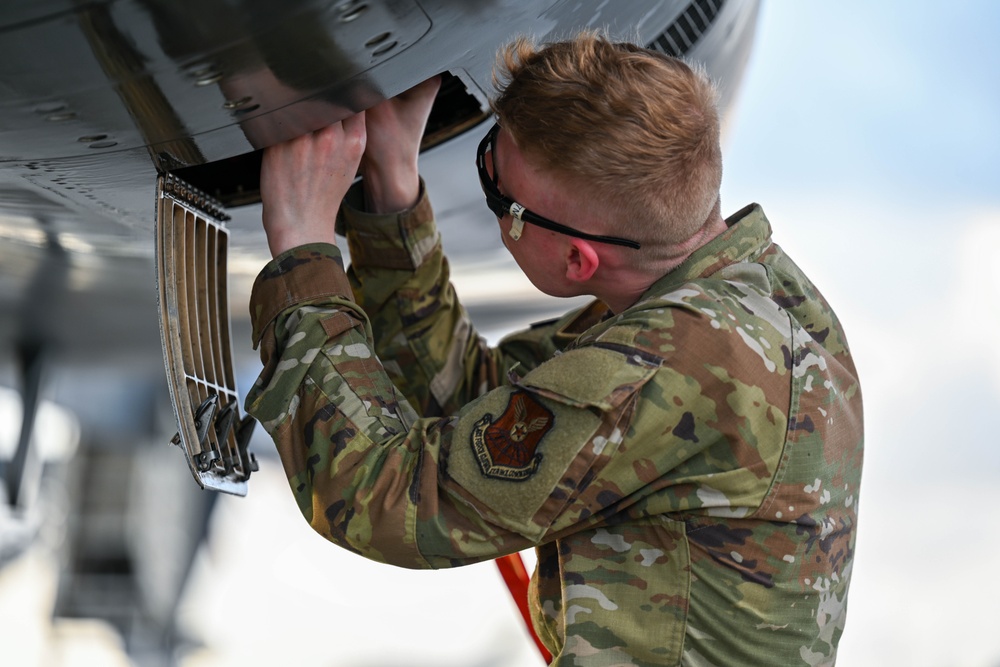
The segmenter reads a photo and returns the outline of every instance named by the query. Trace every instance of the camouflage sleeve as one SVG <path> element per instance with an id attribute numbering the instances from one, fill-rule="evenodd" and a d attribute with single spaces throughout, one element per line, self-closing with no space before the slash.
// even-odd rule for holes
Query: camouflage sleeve
<path id="1" fill-rule="evenodd" d="M 364 212 L 363 182 L 352 187 L 339 213 L 338 229 L 347 235 L 351 259 L 348 275 L 358 305 L 369 315 L 378 355 L 393 382 L 423 416 L 447 415 L 489 390 L 503 383 L 506 371 L 515 364 L 530 369 L 551 355 L 555 348 L 542 329 L 490 348 L 475 330 L 450 281 L 449 268 L 423 184 L 420 201 L 411 209 L 387 216 Z"/>
<path id="2" fill-rule="evenodd" d="M 329 540 L 372 559 L 417 568 L 454 566 L 520 550 L 592 517 L 600 484 L 588 489 L 578 481 L 592 477 L 606 459 L 606 444 L 620 440 L 638 389 L 656 369 L 644 363 L 621 364 L 621 354 L 600 350 L 563 356 L 538 368 L 532 382 L 500 387 L 471 402 L 451 418 L 420 418 L 392 384 L 375 354 L 366 314 L 353 302 L 336 247 L 319 244 L 297 248 L 274 259 L 257 278 L 251 301 L 254 343 L 260 346 L 264 369 L 247 397 L 246 408 L 273 437 L 298 506 L 313 528 Z M 588 368 L 581 379 L 587 390 L 567 396 L 552 386 L 564 382 L 581 383 L 580 362 Z"/>
<path id="3" fill-rule="evenodd" d="M 422 450 L 423 440 L 435 441 L 440 425 L 417 423 L 416 414 L 385 376 L 372 349 L 367 318 L 354 302 L 338 248 L 323 243 L 293 249 L 272 260 L 256 279 L 250 300 L 254 347 L 259 347 L 264 368 L 246 399 L 246 411 L 260 421 L 275 442 L 300 511 L 314 529 L 329 540 L 372 559 L 413 567 L 429 566 L 417 551 L 412 527 L 420 468 L 436 455 Z"/>

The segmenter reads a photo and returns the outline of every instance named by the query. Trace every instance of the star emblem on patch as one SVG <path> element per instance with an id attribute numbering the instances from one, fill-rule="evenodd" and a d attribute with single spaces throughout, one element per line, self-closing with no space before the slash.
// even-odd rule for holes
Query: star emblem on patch
<path id="1" fill-rule="evenodd" d="M 524 481 L 534 474 L 542 459 L 542 454 L 536 451 L 541 440 L 554 424 L 554 417 L 550 410 L 526 392 L 520 391 L 512 394 L 503 413 L 495 420 L 489 412 L 474 424 L 471 436 L 471 445 L 483 475 L 490 478 L 514 481 Z"/>

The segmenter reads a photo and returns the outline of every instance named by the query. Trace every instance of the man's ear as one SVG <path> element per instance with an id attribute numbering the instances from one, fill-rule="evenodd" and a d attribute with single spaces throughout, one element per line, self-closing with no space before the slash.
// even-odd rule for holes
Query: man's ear
<path id="1" fill-rule="evenodd" d="M 590 279 L 596 271 L 600 262 L 598 252 L 592 243 L 583 239 L 571 238 L 566 259 L 566 278 L 574 282 L 584 282 Z"/>

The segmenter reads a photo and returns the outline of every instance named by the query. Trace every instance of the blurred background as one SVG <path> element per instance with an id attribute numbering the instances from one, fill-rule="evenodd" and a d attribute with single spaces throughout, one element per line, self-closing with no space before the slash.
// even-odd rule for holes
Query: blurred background
<path id="1" fill-rule="evenodd" d="M 763 205 L 780 243 L 818 284 L 843 320 L 858 364 L 866 407 L 867 446 L 853 587 L 838 665 L 855 666 L 1000 667 L 1000 371 L 1000 59 L 1000 6 L 986 0 L 962 2 L 800 3 L 774 1 L 762 5 L 754 51 L 726 134 L 723 209 L 727 215 L 753 200 Z M 324 543 L 299 517 L 276 459 L 265 457 L 247 498 L 219 497 L 180 607 L 180 625 L 191 642 L 177 658 L 186 667 L 298 664 L 359 667 L 542 665 L 491 563 L 445 572 L 411 572 L 374 564 Z M 5 665 L 127 665 L 120 640 L 108 626 L 80 621 L 50 622 L 54 556 L 39 548 L 0 571 L 0 661 Z M 509 260 L 499 253 L 492 263 L 455 267 L 455 283 L 489 339 L 567 306 L 536 295 Z M 525 295 L 521 315 L 490 307 L 497 290 Z M 469 153 L 466 185 L 479 197 Z M 248 368 L 240 386 L 246 390 L 256 371 Z M 254 443 L 258 452 L 271 447 L 265 438 Z"/>

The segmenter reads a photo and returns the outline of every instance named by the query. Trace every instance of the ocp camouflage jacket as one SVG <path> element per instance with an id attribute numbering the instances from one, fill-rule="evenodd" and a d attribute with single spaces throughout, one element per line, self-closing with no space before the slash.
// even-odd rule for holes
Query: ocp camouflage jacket
<path id="1" fill-rule="evenodd" d="M 656 283 L 630 308 L 614 316 L 600 303 L 513 335 L 491 349 L 478 337 L 456 297 L 426 196 L 414 209 L 392 216 L 367 215 L 345 203 L 340 215 L 348 230 L 352 267 L 346 274 L 337 247 L 320 244 L 296 248 L 271 261 L 256 281 L 251 302 L 254 341 L 265 367 L 247 399 L 247 409 L 272 435 L 301 511 L 315 530 L 334 543 L 370 558 L 410 568 L 453 567 L 536 546 L 539 563 L 531 585 L 534 625 L 560 665 L 832 665 L 844 625 L 855 538 L 863 443 L 861 396 L 853 361 L 837 317 L 810 281 L 771 239 L 770 226 L 759 206 L 749 206 L 728 220 L 729 229 Z"/>

